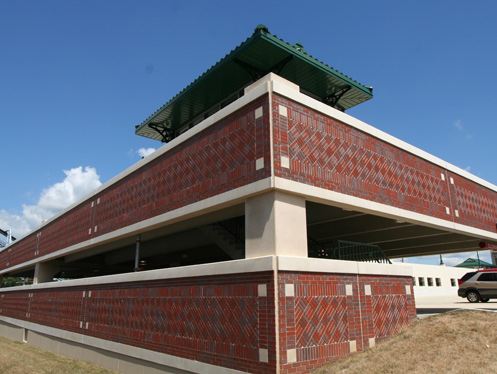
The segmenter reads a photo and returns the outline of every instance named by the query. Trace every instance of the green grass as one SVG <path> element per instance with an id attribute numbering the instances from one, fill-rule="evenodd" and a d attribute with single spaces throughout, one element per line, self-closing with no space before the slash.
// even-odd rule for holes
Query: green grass
<path id="1" fill-rule="evenodd" d="M 394 336 L 373 348 L 353 355 L 317 370 L 314 374 L 333 374 L 337 373 L 358 374 L 422 374 L 429 373 L 472 374 L 497 373 L 497 335 L 495 331 L 497 324 L 497 312 L 469 311 L 458 311 L 432 316 L 421 320 L 401 334 Z"/>

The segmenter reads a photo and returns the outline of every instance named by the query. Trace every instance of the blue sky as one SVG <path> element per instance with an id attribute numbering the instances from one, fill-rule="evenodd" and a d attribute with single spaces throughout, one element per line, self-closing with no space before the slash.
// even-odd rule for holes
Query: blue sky
<path id="1" fill-rule="evenodd" d="M 2 178 L 0 185 L 0 224 L 22 232 L 44 215 L 49 215 L 140 160 L 140 150 L 160 147 L 161 143 L 136 136 L 133 128 L 253 33 L 259 23 L 265 24 L 271 33 L 290 43 L 301 42 L 311 55 L 365 85 L 374 87 L 374 98 L 346 112 L 361 120 L 497 185 L 495 145 L 497 137 L 497 92 L 497 1 L 352 1 L 346 2 L 206 1 L 12 1 L 0 0 L 0 126 Z M 438 263 L 438 257 L 423 261 Z M 487 252 L 481 258 L 489 260 Z"/>

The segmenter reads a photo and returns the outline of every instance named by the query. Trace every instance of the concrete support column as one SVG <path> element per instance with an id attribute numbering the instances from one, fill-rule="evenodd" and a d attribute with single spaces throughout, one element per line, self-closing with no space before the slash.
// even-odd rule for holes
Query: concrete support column
<path id="1" fill-rule="evenodd" d="M 303 197 L 297 196 L 275 191 L 272 191 L 265 194 L 256 196 L 247 200 L 245 204 L 245 228 L 246 236 L 245 240 L 246 254 L 246 258 L 251 258 L 272 255 L 281 255 L 307 257 L 308 252 L 307 247 L 306 213 L 305 200 Z"/>
<path id="2" fill-rule="evenodd" d="M 54 261 L 49 261 L 47 262 L 40 262 L 35 265 L 35 269 L 33 281 L 33 284 L 44 283 L 53 281 L 53 277 L 58 271 L 58 267 Z"/>

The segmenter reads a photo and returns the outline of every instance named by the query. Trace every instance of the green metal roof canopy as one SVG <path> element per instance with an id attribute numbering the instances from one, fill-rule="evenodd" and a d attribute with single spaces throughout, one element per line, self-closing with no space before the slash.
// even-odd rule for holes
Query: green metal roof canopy
<path id="1" fill-rule="evenodd" d="M 454 267 L 475 268 L 493 268 L 497 267 L 494 265 L 479 259 L 469 258 L 459 264 L 454 266 Z"/>
<path id="2" fill-rule="evenodd" d="M 136 127 L 135 134 L 165 142 L 174 138 L 177 130 L 207 111 L 211 112 L 216 106 L 239 92 L 244 88 L 270 72 L 274 73 L 300 86 L 302 91 L 338 109 L 343 111 L 372 98 L 372 88 L 364 86 L 310 56 L 299 43 L 291 45 L 272 35 L 264 25 L 259 25 L 251 36 L 203 74 L 143 122 Z"/>

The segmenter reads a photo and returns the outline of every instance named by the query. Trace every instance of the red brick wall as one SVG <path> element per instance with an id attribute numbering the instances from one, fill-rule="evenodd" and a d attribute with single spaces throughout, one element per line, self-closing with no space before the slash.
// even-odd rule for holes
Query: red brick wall
<path id="1" fill-rule="evenodd" d="M 71 210 L 46 226 L 10 247 L 11 251 L 0 252 L 0 270 L 116 230 L 265 178 L 270 175 L 269 116 L 268 96 L 263 96 L 164 154 L 100 193 Z M 264 156 L 264 168 L 255 171 L 255 160 Z M 264 116 L 255 120 L 255 110 L 262 106 L 264 110 Z"/>
<path id="2" fill-rule="evenodd" d="M 274 123 L 275 176 L 281 177 L 450 221 L 497 233 L 497 193 L 418 157 L 322 114 L 275 94 L 272 104 Z M 267 177 L 271 173 L 270 162 L 268 96 L 263 96 L 185 142 L 63 215 L 40 230 L 12 245 L 9 250 L 0 252 L 0 269 L 4 269 L 130 225 Z M 281 168 L 281 156 L 290 157 L 290 169 Z M 265 168 L 255 171 L 255 160 L 263 156 Z M 288 118 L 279 115 L 278 105 L 288 107 Z M 256 120 L 254 110 L 264 106 L 264 116 Z"/>
<path id="3" fill-rule="evenodd" d="M 254 273 L 186 278 L 82 287 L 43 289 L 30 292 L 0 292 L 0 315 L 181 357 L 230 368 L 256 373 L 276 373 L 276 327 L 274 297 L 273 272 Z M 279 298 L 279 333 L 281 373 L 305 373 L 350 354 L 349 341 L 356 340 L 358 352 L 369 346 L 369 338 L 375 338 L 377 342 L 401 331 L 415 321 L 416 315 L 410 277 L 399 277 L 288 272 L 278 272 Z M 287 349 L 296 349 L 297 363 L 287 363 Z M 259 348 L 268 349 L 269 363 L 259 362 Z M 258 287 L 261 283 L 267 286 L 267 296 L 258 296 Z M 285 284 L 294 284 L 294 296 L 286 295 Z M 346 295 L 346 285 L 352 285 L 353 295 Z M 366 295 L 365 285 L 370 287 L 370 295 Z M 411 290 L 411 295 L 406 294 L 406 284 Z"/>
<path id="4" fill-rule="evenodd" d="M 286 98 L 274 94 L 272 103 L 274 120 L 275 176 L 284 178 L 400 208 L 438 218 L 497 233 L 497 192 L 489 189 L 365 133 Z M 281 168 L 281 156 L 290 157 L 290 169 Z M 279 105 L 287 107 L 288 117 L 279 115 Z M 451 210 L 449 215 L 446 211 L 447 206 Z M 440 177 L 443 172 L 445 180 Z M 454 184 L 449 180 L 452 176 Z M 454 213 L 458 211 L 459 217 Z"/>
<path id="5" fill-rule="evenodd" d="M 350 354 L 349 341 L 356 340 L 357 351 L 361 351 L 369 347 L 369 339 L 373 338 L 378 342 L 405 329 L 417 319 L 412 287 L 412 277 L 402 277 L 307 273 L 279 272 L 279 305 L 281 357 L 281 373 L 306 373 Z M 296 349 L 297 362 L 287 364 L 287 353 L 288 349 Z M 287 297 L 285 293 L 285 284 L 294 284 L 294 297 Z M 352 285 L 352 295 L 346 295 L 346 285 Z M 410 287 L 410 294 L 406 294 L 406 286 Z M 366 285 L 371 290 L 366 295 Z"/>
<path id="6" fill-rule="evenodd" d="M 30 292 L 0 292 L 0 315 L 27 321 L 60 329 L 220 366 L 256 373 L 274 373 L 276 364 L 273 272 L 268 272 L 234 275 L 210 276 L 84 287 L 47 289 Z M 259 348 L 269 349 L 269 363 L 259 362 Z M 267 285 L 267 297 L 258 297 L 258 284 Z"/>

